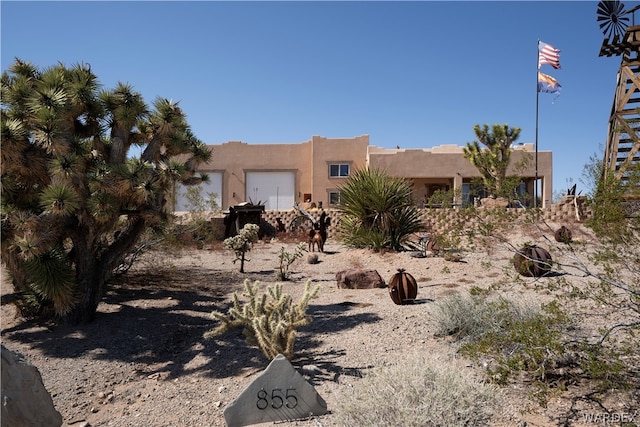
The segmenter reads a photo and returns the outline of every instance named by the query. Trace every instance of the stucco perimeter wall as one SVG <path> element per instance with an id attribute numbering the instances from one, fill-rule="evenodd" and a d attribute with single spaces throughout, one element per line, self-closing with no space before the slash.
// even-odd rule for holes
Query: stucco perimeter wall
<path id="1" fill-rule="evenodd" d="M 582 222 L 591 216 L 592 212 L 587 208 L 585 196 L 578 196 L 574 203 L 574 196 L 565 196 L 562 200 L 545 209 L 541 209 L 541 220 L 551 223 L 568 225 Z M 421 210 L 425 231 L 437 234 L 439 231 L 448 229 L 450 223 L 456 223 L 455 218 L 461 211 L 455 208 L 435 209 L 426 208 Z M 328 230 L 330 240 L 335 238 L 341 212 L 335 209 L 311 209 L 307 211 L 318 221 L 320 214 L 324 211 L 331 220 L 331 224 Z M 281 218 L 282 222 L 288 226 L 299 213 L 293 209 L 289 211 L 266 211 L 262 217 L 265 221 L 275 226 L 277 218 Z M 526 220 L 530 212 L 525 209 L 509 209 L 510 212 L 518 214 L 518 219 Z M 481 214 L 483 208 L 478 208 Z"/>

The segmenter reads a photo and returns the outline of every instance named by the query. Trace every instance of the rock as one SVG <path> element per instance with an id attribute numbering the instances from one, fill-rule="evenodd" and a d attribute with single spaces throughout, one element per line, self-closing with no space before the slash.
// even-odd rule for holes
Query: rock
<path id="1" fill-rule="evenodd" d="M 490 197 L 486 198 L 482 198 L 480 202 L 481 206 L 487 208 L 505 208 L 509 205 L 509 201 L 507 199 L 500 197 L 495 198 L 493 197 Z"/>
<path id="2" fill-rule="evenodd" d="M 319 262 L 318 255 L 316 254 L 309 254 L 307 258 L 307 263 L 310 264 L 316 264 Z"/>
<path id="3" fill-rule="evenodd" d="M 252 424 L 281 421 L 289 421 L 327 413 L 327 404 L 311 384 L 306 381 L 283 355 L 278 355 L 256 379 L 232 402 L 224 410 L 224 417 L 228 427 L 238 427 L 247 426 Z"/>
<path id="4" fill-rule="evenodd" d="M 36 367 L 30 363 L 19 353 L 12 351 L 1 345 L 1 400 L 2 404 L 1 413 L 1 426 L 62 426 L 62 416 L 54 407 L 52 398 L 44 386 L 41 375 Z"/>
<path id="5" fill-rule="evenodd" d="M 366 269 L 351 269 L 349 270 L 343 270 L 336 273 L 336 279 L 338 288 L 345 289 L 362 289 L 385 288 L 386 286 L 385 282 L 377 271 L 378 270 Z"/>

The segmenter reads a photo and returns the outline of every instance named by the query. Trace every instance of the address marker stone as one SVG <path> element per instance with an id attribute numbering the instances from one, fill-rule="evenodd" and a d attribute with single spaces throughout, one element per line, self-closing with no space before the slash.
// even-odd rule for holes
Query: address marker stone
<path id="1" fill-rule="evenodd" d="M 231 403 L 224 409 L 224 416 L 228 427 L 240 427 L 265 422 L 286 421 L 304 418 L 314 415 L 322 415 L 327 413 L 327 404 L 314 388 L 295 369 L 283 355 L 278 355 L 258 377 Z"/>

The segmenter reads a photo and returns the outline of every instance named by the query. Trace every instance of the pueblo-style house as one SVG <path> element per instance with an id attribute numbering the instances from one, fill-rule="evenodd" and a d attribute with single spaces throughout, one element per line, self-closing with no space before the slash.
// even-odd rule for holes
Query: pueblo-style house
<path id="1" fill-rule="evenodd" d="M 264 144 L 251 144 L 235 141 L 209 146 L 213 153 L 211 160 L 199 166 L 199 172 L 209 175 L 209 182 L 202 184 L 202 195 L 215 194 L 217 203 L 222 210 L 246 202 L 265 204 L 265 210 L 291 210 L 295 203 L 314 202 L 319 207 L 333 207 L 339 202 L 340 188 L 354 170 L 365 168 L 376 168 L 394 176 L 406 178 L 413 183 L 413 199 L 420 208 L 437 190 L 459 190 L 460 197 L 453 202 L 460 207 L 473 202 L 478 193 L 473 185 L 480 176 L 478 169 L 463 157 L 463 146 L 445 145 L 422 149 L 387 149 L 369 145 L 369 134 L 350 138 L 328 138 L 314 135 L 309 141 L 298 143 Z M 514 145 L 508 175 L 520 175 L 525 183 L 518 189 L 518 193 L 533 195 L 535 178 L 534 145 L 529 143 Z M 538 178 L 541 182 L 540 204 L 543 208 L 550 205 L 552 197 L 552 152 L 540 150 L 537 154 Z M 184 194 L 185 188 L 177 188 L 175 212 L 189 210 Z M 513 167 L 526 155 L 530 160 L 524 170 L 516 171 Z"/>

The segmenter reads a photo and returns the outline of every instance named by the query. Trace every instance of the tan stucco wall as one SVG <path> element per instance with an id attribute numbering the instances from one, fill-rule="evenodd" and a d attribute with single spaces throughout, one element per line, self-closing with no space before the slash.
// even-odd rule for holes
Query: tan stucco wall
<path id="1" fill-rule="evenodd" d="M 314 135 L 311 140 L 300 143 L 262 144 L 251 144 L 235 141 L 209 146 L 213 153 L 211 161 L 199 168 L 201 172 L 223 171 L 221 200 L 223 209 L 248 200 L 246 196 L 246 173 L 254 171 L 293 171 L 295 175 L 295 201 L 302 204 L 304 194 L 311 194 L 314 202 L 322 202 L 323 206 L 328 207 L 329 191 L 334 191 L 346 182 L 346 178 L 329 178 L 329 163 L 349 163 L 352 171 L 366 167 L 377 167 L 393 175 L 412 179 L 416 188 L 431 183 L 447 183 L 457 189 L 462 186 L 463 180 L 480 176 L 477 169 L 464 159 L 461 146 L 444 145 L 426 149 L 386 149 L 369 145 L 369 135 L 363 135 L 352 138 L 328 138 Z M 538 152 L 538 175 L 543 183 L 542 198 L 544 207 L 550 205 L 552 198 L 552 152 Z M 534 156 L 534 144 L 524 144 L 516 147 L 512 155 L 512 165 L 518 162 L 525 151 Z M 532 179 L 535 175 L 535 169 L 533 160 L 523 175 Z M 511 167 L 508 173 L 516 174 Z M 416 198 L 423 196 L 416 193 Z M 533 194 L 532 187 L 528 193 Z"/>
<path id="2" fill-rule="evenodd" d="M 203 172 L 224 170 L 222 181 L 222 205 L 224 209 L 242 202 L 248 201 L 246 193 L 246 173 L 254 171 L 295 171 L 295 178 L 296 196 L 302 187 L 311 185 L 311 141 L 295 144 L 249 144 L 237 141 L 232 141 L 218 145 L 210 145 L 209 148 L 214 151 L 211 160 L 206 164 L 200 166 L 199 170 Z"/>
<path id="3" fill-rule="evenodd" d="M 453 189 L 459 189 L 465 179 L 472 179 L 480 176 L 478 169 L 463 157 L 463 146 L 443 145 L 427 149 L 386 149 L 374 146 L 370 146 L 368 151 L 369 167 L 376 168 L 386 171 L 390 175 L 412 179 L 417 190 L 425 184 L 432 183 L 444 183 L 453 185 Z M 511 157 L 511 161 L 507 173 L 511 175 L 518 175 L 524 178 L 535 178 L 535 148 L 533 144 L 523 144 L 515 147 Z M 548 151 L 538 151 L 538 176 L 542 183 L 543 189 L 541 193 L 543 204 L 550 205 L 552 198 L 552 153 Z M 529 165 L 522 171 L 517 171 L 515 167 L 523 158 L 527 152 L 530 159 Z M 416 201 L 423 196 L 421 194 L 415 194 Z M 533 195 L 533 187 L 528 192 Z"/>
<path id="4" fill-rule="evenodd" d="M 223 171 L 222 208 L 226 208 L 248 200 L 246 193 L 246 173 L 254 171 L 295 171 L 295 198 L 298 203 L 303 202 L 304 194 L 311 194 L 314 202 L 322 201 L 325 207 L 328 203 L 328 190 L 337 187 L 345 182 L 345 178 L 329 178 L 329 163 L 349 163 L 352 168 L 361 168 L 366 166 L 366 154 L 369 143 L 369 135 L 363 135 L 352 138 L 328 138 L 314 135 L 310 141 L 300 143 L 264 144 L 249 144 L 237 141 L 232 141 L 218 145 L 208 146 L 213 152 L 212 159 L 206 164 L 200 166 L 199 170 L 203 172 Z"/>
<path id="5" fill-rule="evenodd" d="M 351 171 L 367 167 L 366 166 L 367 147 L 369 146 L 369 135 L 363 135 L 353 138 L 327 138 L 318 136 L 314 136 L 312 140 L 313 174 L 312 201 L 322 201 L 324 206 L 328 206 L 329 191 L 335 190 L 346 182 L 346 178 L 329 178 L 329 164 L 334 163 L 349 163 Z"/>

